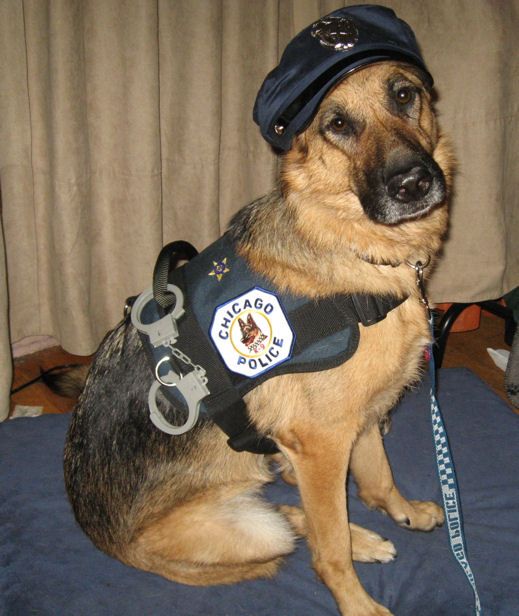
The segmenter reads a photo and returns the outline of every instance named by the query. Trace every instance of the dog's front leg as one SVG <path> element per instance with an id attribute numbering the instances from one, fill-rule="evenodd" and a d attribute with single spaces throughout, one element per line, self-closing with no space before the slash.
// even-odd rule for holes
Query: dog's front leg
<path id="1" fill-rule="evenodd" d="M 381 509 L 392 517 L 399 525 L 412 529 L 428 531 L 443 523 L 445 517 L 442 510 L 435 502 L 408 500 L 402 496 L 395 484 L 389 463 L 384 448 L 378 425 L 373 425 L 362 433 L 356 441 L 351 458 L 351 471 L 358 485 L 360 498 L 371 508 Z"/>
<path id="2" fill-rule="evenodd" d="M 314 425 L 310 428 L 306 426 L 300 429 L 292 429 L 276 440 L 293 465 L 306 517 L 308 539 L 316 572 L 331 591 L 343 616 L 386 616 L 391 613 L 385 608 L 371 599 L 362 586 L 353 567 L 351 542 L 346 503 L 346 478 L 349 459 L 355 434 L 355 430 L 343 431 Z"/>

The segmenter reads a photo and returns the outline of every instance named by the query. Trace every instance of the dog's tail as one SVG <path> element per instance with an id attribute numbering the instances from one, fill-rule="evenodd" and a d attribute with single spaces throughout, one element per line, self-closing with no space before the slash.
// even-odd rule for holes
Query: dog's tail
<path id="1" fill-rule="evenodd" d="M 77 399 L 83 390 L 86 380 L 90 365 L 87 364 L 83 365 L 77 365 L 70 367 L 64 367 L 63 369 L 42 373 L 41 378 L 50 390 L 59 395 L 70 398 Z"/>

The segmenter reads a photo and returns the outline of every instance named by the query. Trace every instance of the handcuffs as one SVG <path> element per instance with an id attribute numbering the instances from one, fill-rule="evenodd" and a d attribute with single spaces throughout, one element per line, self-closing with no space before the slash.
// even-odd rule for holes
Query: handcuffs
<path id="1" fill-rule="evenodd" d="M 174 346 L 179 336 L 177 321 L 184 315 L 184 299 L 181 289 L 172 284 L 167 284 L 167 291 L 175 295 L 175 303 L 173 309 L 158 320 L 145 324 L 142 319 L 144 309 L 149 302 L 154 299 L 153 289 L 149 288 L 138 296 L 131 309 L 131 321 L 134 327 L 142 334 L 148 337 L 151 344 L 154 348 L 164 347 L 164 354 L 157 362 L 154 369 L 155 379 L 150 388 L 148 395 L 148 404 L 152 423 L 163 432 L 173 435 L 181 435 L 193 428 L 199 418 L 201 401 L 210 393 L 207 383 L 206 371 L 199 365 L 194 364 L 187 355 Z M 167 421 L 157 406 L 157 393 L 161 386 L 170 388 L 175 387 L 178 392 L 185 400 L 188 410 L 188 417 L 183 425 L 174 425 Z M 173 370 L 173 358 L 181 361 L 187 366 L 192 367 L 191 371 L 186 374 Z M 168 368 L 166 373 L 161 374 L 162 368 Z"/>

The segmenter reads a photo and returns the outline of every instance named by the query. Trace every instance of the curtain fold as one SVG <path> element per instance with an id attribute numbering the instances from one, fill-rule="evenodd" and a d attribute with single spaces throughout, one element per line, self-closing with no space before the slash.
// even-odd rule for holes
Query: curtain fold
<path id="1" fill-rule="evenodd" d="M 4 0 L 0 4 L 0 176 L 6 265 L 0 262 L 0 366 L 2 370 L 0 401 L 8 398 L 9 341 L 37 334 L 53 335 L 69 352 L 91 354 L 105 333 L 120 319 L 125 298 L 149 286 L 153 263 L 163 243 L 184 238 L 201 249 L 217 237 L 240 206 L 269 190 L 275 180 L 276 160 L 251 118 L 256 92 L 290 38 L 308 23 L 346 3 L 327 0 L 34 0 Z M 519 284 L 518 155 L 518 61 L 515 46 L 519 0 L 499 4 L 485 0 L 386 0 L 415 30 L 440 94 L 438 105 L 444 130 L 452 135 L 460 163 L 449 241 L 429 288 L 433 301 L 466 301 L 499 297 Z M 7 289 L 9 293 L 9 331 L 5 322 Z"/>
<path id="2" fill-rule="evenodd" d="M 0 218 L 0 421 L 7 417 L 9 410 L 9 405 L 10 391 L 12 379 L 12 362 L 9 350 L 10 346 L 8 315 L 8 300 L 7 291 L 6 268 L 3 231 Z"/>

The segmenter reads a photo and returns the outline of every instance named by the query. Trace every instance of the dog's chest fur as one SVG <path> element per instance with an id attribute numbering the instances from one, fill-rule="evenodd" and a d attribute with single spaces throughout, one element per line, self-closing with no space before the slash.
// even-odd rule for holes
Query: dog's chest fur
<path id="1" fill-rule="evenodd" d="M 357 351 L 349 361 L 334 369 L 316 373 L 286 375 L 268 381 L 249 394 L 247 401 L 250 414 L 260 430 L 273 435 L 290 425 L 318 423 L 325 422 L 331 426 L 342 424 L 347 416 L 353 423 L 358 431 L 377 421 L 395 405 L 405 387 L 419 379 L 425 346 L 429 340 L 428 325 L 423 307 L 416 298 L 410 298 L 378 324 L 365 328 L 361 326 L 360 342 Z"/>

